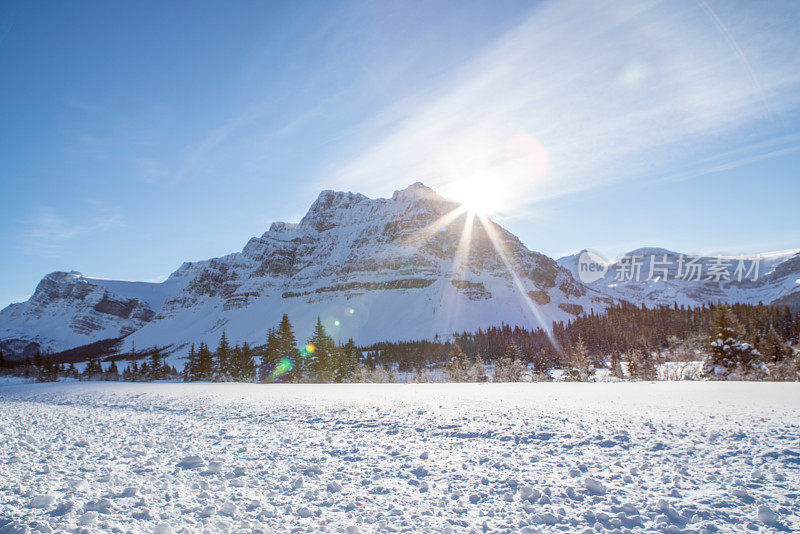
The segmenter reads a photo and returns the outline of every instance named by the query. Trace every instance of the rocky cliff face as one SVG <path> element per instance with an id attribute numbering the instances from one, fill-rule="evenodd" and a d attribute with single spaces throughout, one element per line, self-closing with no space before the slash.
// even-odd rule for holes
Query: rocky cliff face
<path id="1" fill-rule="evenodd" d="M 159 294 L 160 284 L 93 279 L 73 271 L 50 273 L 41 280 L 31 298 L 27 302 L 13 304 L 0 311 L 0 349 L 8 359 L 19 359 L 31 356 L 38 350 L 61 350 L 90 343 L 98 340 L 125 336 L 135 331 L 154 318 L 163 301 Z"/>
<path id="2" fill-rule="evenodd" d="M 371 199 L 359 194 L 324 190 L 298 224 L 275 223 L 262 236 L 252 238 L 239 253 L 183 265 L 161 285 L 98 281 L 72 272 L 47 275 L 29 302 L 13 305 L 0 312 L 0 340 L 35 341 L 45 348 L 59 350 L 106 338 L 129 334 L 125 341 L 144 348 L 155 344 L 176 347 L 203 340 L 214 345 L 224 329 L 233 342 L 264 343 L 267 329 L 288 313 L 301 339 L 308 335 L 318 315 L 334 337 L 365 343 L 381 340 L 430 338 L 502 323 L 527 326 L 548 326 L 555 320 L 566 320 L 591 308 L 602 309 L 611 300 L 583 286 L 552 259 L 526 249 L 516 237 L 490 222 L 491 233 L 518 277 L 513 278 L 482 223 L 420 183 L 384 199 Z"/>

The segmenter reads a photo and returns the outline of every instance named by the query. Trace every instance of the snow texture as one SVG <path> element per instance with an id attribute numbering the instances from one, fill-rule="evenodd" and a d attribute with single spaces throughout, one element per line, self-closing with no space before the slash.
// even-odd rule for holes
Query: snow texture
<path id="1" fill-rule="evenodd" d="M 367 385 L 91 384 L 0 385 L 0 532 L 378 532 L 580 532 L 627 531 L 692 532 L 795 531 L 800 530 L 800 385 L 789 383 L 445 384 Z"/>

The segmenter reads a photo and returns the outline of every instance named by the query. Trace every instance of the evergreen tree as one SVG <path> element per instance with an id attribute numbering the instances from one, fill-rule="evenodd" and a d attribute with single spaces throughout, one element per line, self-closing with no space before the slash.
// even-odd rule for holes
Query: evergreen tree
<path id="1" fill-rule="evenodd" d="M 137 361 L 139 357 L 136 351 L 135 344 L 132 340 L 131 350 L 128 356 L 128 366 L 125 373 L 123 373 L 123 380 L 130 381 L 137 381 L 139 378 L 139 369 Z"/>
<path id="2" fill-rule="evenodd" d="M 332 381 L 335 374 L 336 347 L 334 341 L 327 333 L 318 316 L 313 334 L 309 342 L 313 349 L 308 351 L 304 363 L 304 368 L 305 374 L 304 379 L 313 382 L 328 382 Z"/>
<path id="3" fill-rule="evenodd" d="M 33 360 L 33 366 L 35 369 L 37 374 L 41 374 L 42 371 L 43 359 L 41 352 L 37 350 L 34 355 Z"/>
<path id="4" fill-rule="evenodd" d="M 720 305 L 715 312 L 712 325 L 712 334 L 704 367 L 706 375 L 713 378 L 726 378 L 735 371 L 741 375 L 747 375 L 759 369 L 760 353 L 748 343 L 740 341 L 743 331 L 742 325 L 738 320 L 731 307 L 727 305 Z"/>
<path id="5" fill-rule="evenodd" d="M 118 368 L 115 361 L 112 361 L 106 371 L 106 376 L 108 380 L 115 381 L 119 380 L 119 373 Z"/>
<path id="6" fill-rule="evenodd" d="M 274 328 L 269 328 L 267 338 L 267 343 L 261 355 L 261 365 L 267 367 L 270 371 L 275 368 L 281 357 L 280 354 L 280 348 L 277 335 Z"/>
<path id="7" fill-rule="evenodd" d="M 275 333 L 279 367 L 281 371 L 286 371 L 291 370 L 292 379 L 296 381 L 302 381 L 304 374 L 304 361 L 297 347 L 297 340 L 287 314 L 284 314 Z M 277 374 L 273 378 L 273 380 L 280 378 Z"/>
<path id="8" fill-rule="evenodd" d="M 225 331 L 223 331 L 216 351 L 214 356 L 216 360 L 215 365 L 215 370 L 219 380 L 228 380 L 230 373 L 230 360 L 232 355 L 231 350 Z"/>
<path id="9" fill-rule="evenodd" d="M 166 378 L 167 371 L 164 367 L 163 360 L 160 350 L 156 345 L 150 355 L 149 376 L 150 380 L 160 380 Z"/>
<path id="10" fill-rule="evenodd" d="M 344 346 L 339 343 L 335 343 L 331 338 L 331 352 L 328 365 L 326 370 L 327 378 L 326 382 L 341 382 L 343 376 L 346 376 L 344 371 L 345 361 Z"/>
<path id="11" fill-rule="evenodd" d="M 535 351 L 531 359 L 531 363 L 533 364 L 533 372 L 541 379 L 546 379 L 550 370 L 555 366 L 550 351 L 543 349 Z"/>
<path id="12" fill-rule="evenodd" d="M 193 381 L 198 380 L 197 375 L 199 360 L 198 354 L 195 350 L 195 345 L 191 344 L 190 350 L 184 367 L 183 374 L 183 379 L 186 381 Z"/>
<path id="13" fill-rule="evenodd" d="M 56 381 L 58 377 L 58 366 L 54 364 L 50 356 L 46 354 L 41 360 L 41 366 L 39 370 L 39 380 L 45 382 L 49 382 Z"/>
<path id="14" fill-rule="evenodd" d="M 783 360 L 792 356 L 792 350 L 781 337 L 773 325 L 772 325 L 761 343 L 756 343 L 760 353 L 769 361 L 775 363 L 782 362 Z"/>
<path id="15" fill-rule="evenodd" d="M 516 344 L 512 342 L 506 346 L 506 349 L 504 354 L 505 358 L 509 359 L 513 361 L 520 361 L 523 359 L 523 355 L 520 349 Z"/>
<path id="16" fill-rule="evenodd" d="M 72 378 L 78 378 L 78 372 L 73 362 L 70 362 L 70 363 L 66 371 L 66 376 Z"/>
<path id="17" fill-rule="evenodd" d="M 466 357 L 462 352 L 460 348 L 457 344 L 454 344 L 451 349 L 444 371 L 448 382 L 467 382 L 469 379 L 469 365 Z"/>
<path id="18" fill-rule="evenodd" d="M 589 357 L 588 350 L 582 338 L 580 336 L 577 341 L 567 352 L 569 364 L 568 376 L 571 381 L 588 381 L 592 372 L 591 365 L 591 361 Z"/>
<path id="19" fill-rule="evenodd" d="M 795 316 L 795 317 L 790 330 L 790 338 L 796 343 L 800 343 L 800 312 Z"/>
<path id="20" fill-rule="evenodd" d="M 510 351 L 507 351 L 507 355 L 497 360 L 494 365 L 493 382 L 521 382 L 525 368 L 523 364 L 520 360 L 513 359 L 508 355 Z"/>
<path id="21" fill-rule="evenodd" d="M 610 356 L 609 365 L 610 375 L 621 380 L 624 377 L 623 372 L 621 365 L 621 358 L 619 353 L 617 350 L 613 350 Z"/>
<path id="22" fill-rule="evenodd" d="M 88 380 L 97 380 L 102 379 L 103 370 L 99 359 L 90 359 L 87 363 L 86 367 L 84 370 L 83 377 Z"/>
<path id="23" fill-rule="evenodd" d="M 340 360 L 336 370 L 335 379 L 336 382 L 344 382 L 349 380 L 352 376 L 359 362 L 359 351 L 354 341 L 351 337 L 344 346 L 339 348 Z"/>
<path id="24" fill-rule="evenodd" d="M 128 360 L 130 364 L 137 361 L 138 360 L 138 356 L 136 352 L 135 343 L 136 342 L 132 341 L 131 349 L 130 353 L 128 357 Z"/>
<path id="25" fill-rule="evenodd" d="M 228 362 L 228 371 L 227 376 L 229 381 L 240 381 L 239 370 L 239 364 L 242 358 L 242 352 L 241 347 L 236 343 L 230 350 L 230 354 Z"/>
<path id="26" fill-rule="evenodd" d="M 469 382 L 485 382 L 488 380 L 487 369 L 482 357 L 479 353 L 475 359 L 471 366 L 469 373 Z"/>
<path id="27" fill-rule="evenodd" d="M 656 368 L 650 351 L 646 349 L 634 349 L 628 353 L 628 371 L 632 379 L 637 380 L 655 380 L 657 377 Z"/>
<path id="28" fill-rule="evenodd" d="M 214 357 L 207 345 L 203 342 L 201 342 L 199 348 L 197 356 L 197 366 L 194 375 L 194 380 L 209 380 L 213 378 L 214 370 Z"/>
<path id="29" fill-rule="evenodd" d="M 234 380 L 241 381 L 252 381 L 255 374 L 255 366 L 253 356 L 253 352 L 248 343 L 246 341 L 240 348 L 237 344 L 232 351 L 230 363 L 231 376 Z"/>

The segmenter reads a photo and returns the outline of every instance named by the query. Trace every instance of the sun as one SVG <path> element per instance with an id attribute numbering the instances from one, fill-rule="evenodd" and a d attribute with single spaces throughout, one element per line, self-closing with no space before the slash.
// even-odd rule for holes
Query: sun
<path id="1" fill-rule="evenodd" d="M 502 188 L 502 184 L 488 178 L 483 179 L 476 177 L 454 181 L 446 187 L 446 196 L 459 203 L 466 211 L 487 216 L 502 212 L 506 203 L 504 199 L 504 192 Z"/>
<path id="2" fill-rule="evenodd" d="M 549 174 L 549 155 L 543 144 L 531 135 L 521 134 L 512 136 L 492 136 L 467 139 L 457 143 L 452 143 L 437 156 L 437 165 L 441 177 L 436 189 L 444 196 L 462 204 L 464 208 L 472 212 L 489 216 L 508 216 L 518 213 L 541 196 L 539 192 L 545 192 Z"/>

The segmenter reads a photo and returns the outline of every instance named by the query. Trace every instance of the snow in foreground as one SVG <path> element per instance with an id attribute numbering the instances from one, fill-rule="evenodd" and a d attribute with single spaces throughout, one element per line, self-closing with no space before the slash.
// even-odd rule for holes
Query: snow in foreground
<path id="1" fill-rule="evenodd" d="M 0 386 L 0 531 L 196 532 L 201 531 L 459 532 L 620 531 L 797 531 L 800 527 L 800 383 L 733 383 L 282 385 L 81 383 Z"/>

